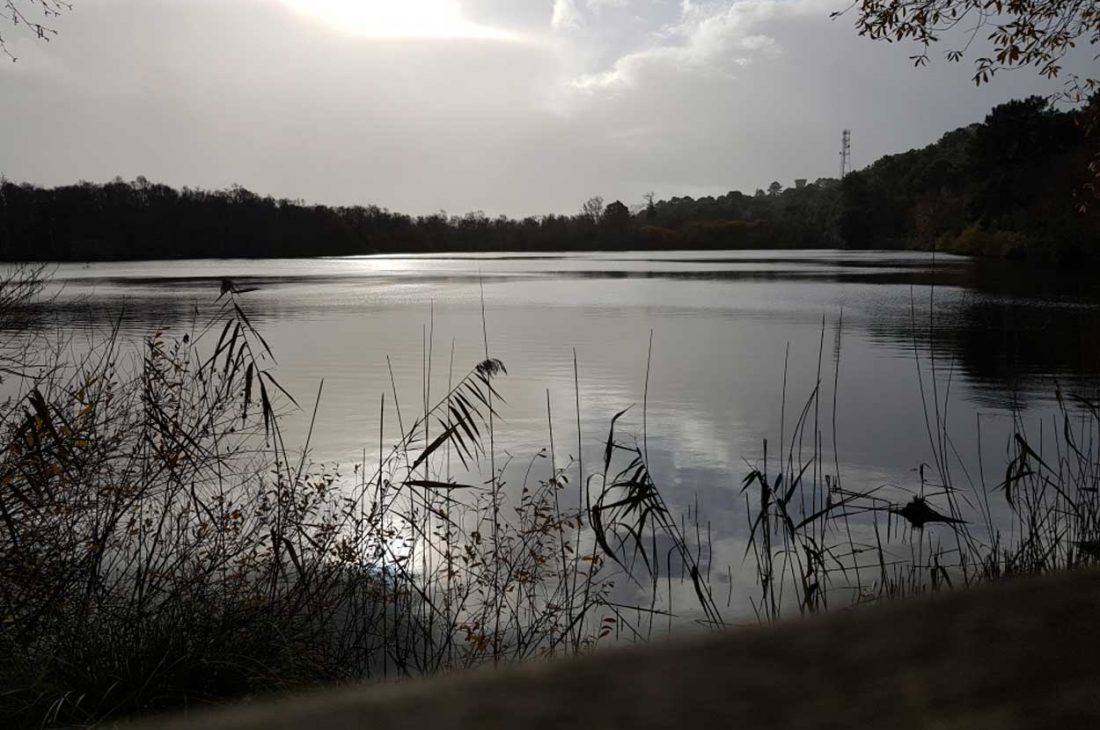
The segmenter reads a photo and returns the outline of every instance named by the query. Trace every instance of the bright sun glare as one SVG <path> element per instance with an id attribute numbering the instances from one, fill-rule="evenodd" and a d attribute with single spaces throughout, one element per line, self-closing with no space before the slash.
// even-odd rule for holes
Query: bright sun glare
<path id="1" fill-rule="evenodd" d="M 467 21 L 463 18 L 458 0 L 282 0 L 288 6 L 301 13 L 321 21 L 340 31 L 364 36 L 398 38 L 501 38 L 505 35 Z"/>

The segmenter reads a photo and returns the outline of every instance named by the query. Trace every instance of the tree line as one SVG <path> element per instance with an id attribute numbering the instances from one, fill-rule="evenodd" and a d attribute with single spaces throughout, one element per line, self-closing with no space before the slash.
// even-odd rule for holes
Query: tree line
<path id="1" fill-rule="evenodd" d="M 750 195 L 735 190 L 720 196 L 647 199 L 633 207 L 591 197 L 576 214 L 522 218 L 490 217 L 483 214 L 411 216 L 371 205 L 331 207 L 260 195 L 236 185 L 224 190 L 176 189 L 139 177 L 130 183 L 119 178 L 102 185 L 86 182 L 51 188 L 0 180 L 0 259 L 71 261 L 229 257 L 291 257 L 385 253 L 504 251 L 807 248 L 928 248 L 981 255 L 1024 256 L 1077 260 L 1100 250 L 1100 203 L 1088 165 L 1096 144 L 1083 130 L 1084 111 L 1053 109 L 1044 98 L 1032 97 L 996 106 L 983 122 L 954 130 L 927 147 L 881 158 L 868 167 L 838 179 L 798 180 L 788 188 L 776 181 Z"/>

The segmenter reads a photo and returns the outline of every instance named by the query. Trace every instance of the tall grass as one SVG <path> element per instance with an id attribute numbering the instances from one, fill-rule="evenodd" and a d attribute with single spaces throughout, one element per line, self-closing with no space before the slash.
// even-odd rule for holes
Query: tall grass
<path id="1" fill-rule="evenodd" d="M 706 623 L 721 622 L 684 537 L 649 477 L 641 451 L 632 451 L 631 477 L 609 476 L 616 443 L 613 423 L 602 474 L 585 480 L 578 462 L 555 453 L 552 415 L 547 411 L 551 447 L 522 463 L 494 454 L 494 417 L 503 401 L 494 384 L 507 373 L 504 363 L 489 356 L 452 380 L 449 391 L 433 401 L 425 385 L 422 411 L 410 421 L 382 396 L 381 417 L 396 413 L 402 434 L 395 443 L 378 442 L 378 463 L 353 465 L 349 473 L 314 466 L 286 444 L 280 419 L 298 404 L 278 385 L 274 355 L 230 287 L 211 321 L 183 335 L 153 334 L 134 353 L 116 335 L 78 360 L 31 373 L 10 370 L 20 382 L 0 424 L 0 712 L 6 727 L 80 724 L 323 683 L 417 675 L 479 665 L 588 651 L 602 640 L 649 638 L 666 583 L 638 581 L 632 564 L 647 544 L 671 542 L 688 563 Z M 619 581 L 650 589 L 649 598 L 624 604 Z M 580 504 L 565 491 L 576 482 Z"/>
<path id="2" fill-rule="evenodd" d="M 624 410 L 611 419 L 596 467 L 584 468 L 579 371 L 574 364 L 576 455 L 562 452 L 547 394 L 547 448 L 520 459 L 496 449 L 504 363 L 492 357 L 486 330 L 483 359 L 455 373 L 452 353 L 446 393 L 431 394 L 434 331 L 425 328 L 424 380 L 417 414 L 401 412 L 396 388 L 380 397 L 377 457 L 342 470 L 311 464 L 306 444 L 287 444 L 281 426 L 288 409 L 317 413 L 323 382 L 313 403 L 298 404 L 279 384 L 274 356 L 231 285 L 211 320 L 185 333 L 155 333 L 133 350 L 114 333 L 77 359 L 38 348 L 44 361 L 29 369 L 27 346 L 4 350 L 7 401 L 0 416 L 0 718 L 6 728 L 82 724 L 325 683 L 393 678 L 590 651 L 604 641 L 644 641 L 673 624 L 677 572 L 693 602 L 679 611 L 708 628 L 726 625 L 708 580 L 712 559 L 705 539 L 669 506 L 648 463 L 646 403 L 640 440 L 621 429 Z M 841 348 L 838 326 L 831 373 L 826 371 L 823 321 L 814 384 L 788 428 L 786 366 L 779 439 L 742 481 L 748 524 L 746 564 L 757 580 L 752 604 L 761 620 L 970 584 L 1010 574 L 1059 570 L 1100 558 L 1100 405 L 1059 394 L 1060 419 L 1035 437 L 1018 417 L 1003 476 L 968 473 L 946 426 L 950 389 L 916 357 L 932 460 L 912 489 L 849 487 L 842 479 L 835 431 Z M 19 272 L 0 288 L 0 315 L 15 323 L 41 289 L 41 276 Z M 381 435 L 395 418 L 400 436 L 388 444 Z"/>
<path id="3" fill-rule="evenodd" d="M 751 468 L 743 481 L 749 534 L 747 554 L 759 590 L 751 603 L 759 618 L 769 621 L 788 615 L 967 586 L 1006 576 L 1068 570 L 1100 558 L 1100 404 L 1080 396 L 1067 397 L 1056 385 L 1057 413 L 1048 421 L 1039 422 L 1039 433 L 1029 433 L 1023 411 L 1015 409 L 1003 473 L 985 474 L 981 418 L 977 423 L 977 471 L 957 447 L 946 418 L 950 403 L 952 370 L 943 375 L 936 365 L 934 345 L 926 365 L 914 341 L 914 353 L 931 463 L 918 466 L 916 483 L 907 488 L 891 485 L 848 487 L 839 466 L 835 420 L 840 363 L 840 325 L 834 350 L 831 405 L 822 401 L 826 375 L 822 371 L 825 325 L 823 320 L 816 380 L 788 435 L 781 429 L 780 446 L 771 453 L 765 440 L 763 462 Z M 782 411 L 787 413 L 785 365 Z M 831 409 L 831 423 L 823 425 L 821 415 Z"/>

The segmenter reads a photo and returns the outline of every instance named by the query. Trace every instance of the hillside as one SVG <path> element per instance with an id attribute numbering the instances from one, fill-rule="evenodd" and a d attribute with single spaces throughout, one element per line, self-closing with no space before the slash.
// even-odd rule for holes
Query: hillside
<path id="1" fill-rule="evenodd" d="M 1034 97 L 997 106 L 985 120 L 950 132 L 924 148 L 885 157 L 843 179 L 799 180 L 786 189 L 778 180 L 750 195 L 735 191 L 716 197 L 677 197 L 633 205 L 591 198 L 577 214 L 512 219 L 481 214 L 411 216 L 372 206 L 329 207 L 258 195 L 237 185 L 225 190 L 175 189 L 140 178 L 132 182 L 82 183 L 49 189 L 0 180 L 0 260 L 92 260 L 302 256 L 433 252 L 779 248 L 931 248 L 969 254 L 1073 261 L 1093 257 L 1100 248 L 1100 205 L 1090 167 L 1096 143 L 1084 134 L 1082 111 L 1055 111 L 1042 98 Z"/>

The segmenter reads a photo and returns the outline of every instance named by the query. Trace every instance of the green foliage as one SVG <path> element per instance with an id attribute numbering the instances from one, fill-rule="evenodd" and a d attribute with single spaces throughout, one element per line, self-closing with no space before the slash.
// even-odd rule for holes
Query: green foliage
<path id="1" fill-rule="evenodd" d="M 1100 9 L 1094 1 L 1064 0 L 1035 0 L 1028 2 L 1009 0 L 860 0 L 852 5 L 856 13 L 856 27 L 861 35 L 890 42 L 912 41 L 920 47 L 920 52 L 910 57 L 918 67 L 927 64 L 929 48 L 947 37 L 952 38 L 944 56 L 951 62 L 959 62 L 970 52 L 976 52 L 974 82 L 979 85 L 989 82 L 998 71 L 1030 67 L 1040 76 L 1053 79 L 1062 75 L 1065 57 L 1079 45 L 1086 47 L 1100 43 Z M 1065 94 L 1071 100 L 1079 102 L 1098 88 L 1098 79 L 1069 74 Z M 835 17 L 848 11 L 839 11 Z"/>

